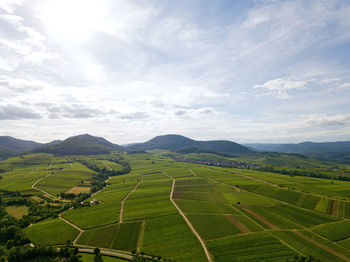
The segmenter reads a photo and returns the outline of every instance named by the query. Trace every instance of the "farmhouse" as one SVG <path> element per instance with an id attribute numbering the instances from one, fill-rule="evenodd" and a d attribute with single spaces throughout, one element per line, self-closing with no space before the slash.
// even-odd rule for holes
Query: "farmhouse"
<path id="1" fill-rule="evenodd" d="M 98 204 L 100 202 L 96 199 L 92 199 L 94 200 L 90 201 L 90 204 Z"/>

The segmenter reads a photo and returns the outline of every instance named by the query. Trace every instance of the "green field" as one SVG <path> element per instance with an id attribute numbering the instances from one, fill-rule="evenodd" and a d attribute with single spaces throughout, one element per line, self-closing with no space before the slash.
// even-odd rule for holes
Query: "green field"
<path id="1" fill-rule="evenodd" d="M 118 226 L 117 224 L 112 224 L 114 225 L 110 225 L 96 228 L 87 230 L 80 236 L 77 242 L 79 244 L 91 246 L 93 246 L 105 248 L 110 248 L 113 238 L 117 230 Z"/>
<path id="2" fill-rule="evenodd" d="M 350 237 L 350 220 L 345 220 L 347 221 L 342 220 L 334 223 L 330 223 L 319 226 L 314 228 L 313 231 L 325 237 L 331 241 L 337 241 L 344 240 Z"/>
<path id="3" fill-rule="evenodd" d="M 225 216 L 218 214 L 186 214 L 187 218 L 188 218 L 195 229 L 204 240 L 214 239 L 237 234 L 242 232 Z"/>
<path id="4" fill-rule="evenodd" d="M 119 250 L 130 251 L 136 250 L 139 238 L 142 223 L 140 222 L 132 222 L 128 223 L 123 223 L 119 224 L 115 235 L 111 244 L 111 248 Z"/>
<path id="5" fill-rule="evenodd" d="M 180 215 L 177 214 L 146 220 L 145 230 L 143 239 L 142 250 L 149 254 L 156 254 L 168 259 L 172 259 L 176 261 L 205 261 L 205 255 L 199 242 L 195 236 L 192 233 Z"/>
<path id="6" fill-rule="evenodd" d="M 0 194 L 4 190 L 20 191 L 24 194 L 18 200 L 27 199 L 27 204 L 10 204 L 4 209 L 19 222 L 32 213 L 44 220 L 25 228 L 23 233 L 36 245 L 64 245 L 78 236 L 78 230 L 56 216 L 60 215 L 84 231 L 77 241 L 78 245 L 104 248 L 129 254 L 133 251 L 142 252 L 148 255 L 176 261 L 207 261 L 204 250 L 196 234 L 197 232 L 214 261 L 285 261 L 295 255 L 312 256 L 326 262 L 349 261 L 350 253 L 350 196 L 350 182 L 339 181 L 307 177 L 294 177 L 280 174 L 251 170 L 219 167 L 177 162 L 167 157 L 170 152 L 157 150 L 146 153 L 118 153 L 109 155 L 56 157 L 48 154 L 34 154 L 0 161 L 2 171 L 0 183 Z M 36 182 L 36 187 L 56 196 L 76 186 L 92 187 L 99 172 L 91 170 L 81 163 L 94 164 L 100 171 L 122 171 L 122 165 L 115 163 L 122 160 L 130 163 L 131 171 L 127 174 L 108 177 L 102 176 L 102 183 L 108 179 L 103 190 L 83 200 L 78 198 L 70 200 L 49 196 L 32 188 Z M 46 213 L 48 206 L 59 209 L 50 219 L 39 212 L 41 207 Z M 83 254 L 84 261 L 93 261 L 93 255 Z M 11 200 L 16 202 L 16 197 L 2 199 L 4 204 Z M 118 259 L 104 256 L 104 261 L 119 261 Z M 98 204 L 86 204 L 94 199 L 98 200 Z M 286 164 L 287 156 L 279 160 Z M 215 155 L 205 154 L 211 157 L 215 159 Z M 173 184 L 175 190 L 171 196 Z M 35 201 L 35 211 L 32 206 Z"/>
<path id="7" fill-rule="evenodd" d="M 282 244 L 279 240 L 274 237 L 269 233 L 261 232 L 263 233 L 255 233 L 242 236 L 237 236 L 225 238 L 217 240 L 208 241 L 207 244 L 210 251 L 213 255 L 215 261 L 285 261 L 294 255 L 295 251 Z"/>
<path id="8" fill-rule="evenodd" d="M 47 244 L 49 245 L 66 244 L 67 240 L 73 241 L 78 234 L 78 230 L 69 225 L 61 220 L 57 218 L 55 219 L 48 219 L 28 227 L 24 230 L 26 235 L 37 245 L 43 245 Z"/>
<path id="9" fill-rule="evenodd" d="M 103 262 L 125 262 L 128 261 L 120 258 L 110 256 L 102 255 L 102 258 Z M 86 253 L 80 253 L 78 254 L 82 256 L 82 262 L 95 262 L 94 257 L 95 259 L 95 255 Z"/>

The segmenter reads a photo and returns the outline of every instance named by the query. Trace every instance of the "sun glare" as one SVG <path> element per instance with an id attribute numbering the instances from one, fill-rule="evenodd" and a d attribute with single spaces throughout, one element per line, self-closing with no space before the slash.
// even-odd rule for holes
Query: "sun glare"
<path id="1" fill-rule="evenodd" d="M 46 2 L 40 7 L 38 17 L 42 19 L 46 27 L 48 33 L 57 39 L 71 41 L 83 41 L 89 39 L 89 38 L 93 32 L 98 30 L 112 33 L 112 25 L 107 21 L 108 13 L 108 4 L 106 1 L 96 0 L 54 0 Z"/>

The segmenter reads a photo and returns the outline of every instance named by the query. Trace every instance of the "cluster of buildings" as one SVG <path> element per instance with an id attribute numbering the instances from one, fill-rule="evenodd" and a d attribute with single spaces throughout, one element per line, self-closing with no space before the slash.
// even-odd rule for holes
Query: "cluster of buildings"
<path id="1" fill-rule="evenodd" d="M 175 160 L 183 162 L 199 164 L 214 166 L 227 167 L 237 168 L 242 169 L 258 169 L 261 167 L 260 166 L 256 164 L 238 161 L 232 160 L 223 161 L 221 160 L 209 160 L 191 159 L 187 158 L 183 157 L 184 158 L 176 158 Z"/>

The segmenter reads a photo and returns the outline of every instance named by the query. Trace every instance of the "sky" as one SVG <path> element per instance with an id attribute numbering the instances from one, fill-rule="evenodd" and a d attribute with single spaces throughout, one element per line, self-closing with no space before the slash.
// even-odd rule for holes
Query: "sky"
<path id="1" fill-rule="evenodd" d="M 350 139 L 350 1 L 344 0 L 215 0 L 160 1 L 144 0 L 0 0 L 0 135 L 9 135 L 17 138 L 45 142 L 85 133 L 103 137 L 118 144 L 146 141 L 157 135 L 180 134 L 199 140 L 226 139 L 241 143 L 263 142 L 268 143 L 295 143 L 305 141 L 342 141 Z"/>

